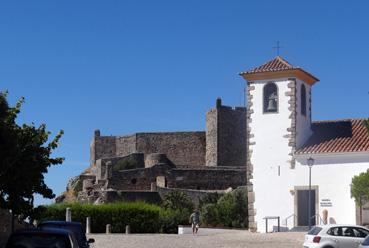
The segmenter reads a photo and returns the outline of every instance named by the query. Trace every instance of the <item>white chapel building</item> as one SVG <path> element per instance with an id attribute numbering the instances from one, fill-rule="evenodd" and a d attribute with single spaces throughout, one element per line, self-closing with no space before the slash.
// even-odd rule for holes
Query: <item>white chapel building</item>
<path id="1" fill-rule="evenodd" d="M 277 219 L 269 219 L 267 230 L 265 217 L 280 217 L 280 226 L 289 228 L 309 226 L 308 213 L 309 178 L 311 178 L 311 201 L 310 209 L 312 218 L 311 225 L 322 224 L 323 212 L 328 223 L 351 224 L 359 223 L 355 201 L 351 198 L 350 187 L 352 178 L 369 169 L 369 135 L 364 123 L 365 119 L 351 119 L 313 122 L 311 118 L 311 102 L 312 88 L 319 80 L 311 74 L 303 69 L 292 65 L 279 56 L 258 67 L 240 74 L 247 82 L 247 98 L 248 106 L 247 127 L 248 171 L 247 175 L 248 187 L 249 224 L 250 230 L 261 232 L 272 231 L 273 227 L 277 225 Z M 369 209 L 363 208 L 363 223 L 369 223 Z M 309 177 L 309 171 L 308 160 L 311 167 L 311 177 Z"/>

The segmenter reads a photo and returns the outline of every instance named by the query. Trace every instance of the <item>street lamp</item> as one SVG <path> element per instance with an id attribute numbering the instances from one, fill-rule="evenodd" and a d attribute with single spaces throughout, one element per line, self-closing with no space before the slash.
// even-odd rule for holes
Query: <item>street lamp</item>
<path id="1" fill-rule="evenodd" d="M 314 164 L 315 161 L 314 160 L 312 157 L 310 157 L 307 159 L 307 163 L 309 168 L 309 184 L 308 201 L 308 215 L 309 231 L 311 228 L 311 217 L 312 219 L 311 212 L 311 169 Z"/>

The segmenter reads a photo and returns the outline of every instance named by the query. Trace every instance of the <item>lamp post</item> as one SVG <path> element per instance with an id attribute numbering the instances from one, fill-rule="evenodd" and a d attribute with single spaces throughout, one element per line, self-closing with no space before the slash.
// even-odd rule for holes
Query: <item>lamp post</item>
<path id="1" fill-rule="evenodd" d="M 307 163 L 309 168 L 309 184 L 308 201 L 308 217 L 309 231 L 311 228 L 311 217 L 312 219 L 311 212 L 311 169 L 314 164 L 314 159 L 310 157 L 307 159 Z"/>

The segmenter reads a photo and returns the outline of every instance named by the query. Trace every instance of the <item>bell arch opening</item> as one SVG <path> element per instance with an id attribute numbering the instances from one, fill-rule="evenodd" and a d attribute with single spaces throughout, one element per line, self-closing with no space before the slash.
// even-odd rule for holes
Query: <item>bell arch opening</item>
<path id="1" fill-rule="evenodd" d="M 276 84 L 272 82 L 270 82 L 265 85 L 263 89 L 263 112 L 266 113 L 278 113 L 278 89 Z"/>

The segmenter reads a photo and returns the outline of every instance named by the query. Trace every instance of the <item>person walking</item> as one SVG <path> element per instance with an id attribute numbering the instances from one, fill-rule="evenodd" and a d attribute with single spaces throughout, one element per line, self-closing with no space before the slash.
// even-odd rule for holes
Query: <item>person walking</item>
<path id="1" fill-rule="evenodd" d="M 199 212 L 196 208 L 190 216 L 189 222 L 192 226 L 192 229 L 193 235 L 197 234 L 199 228 L 199 224 L 200 216 Z"/>

